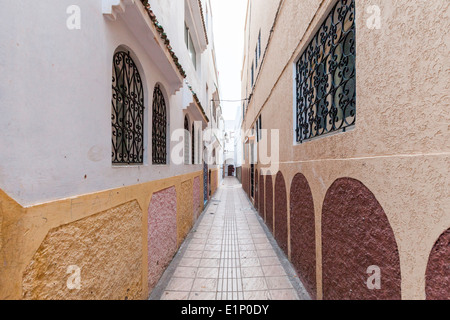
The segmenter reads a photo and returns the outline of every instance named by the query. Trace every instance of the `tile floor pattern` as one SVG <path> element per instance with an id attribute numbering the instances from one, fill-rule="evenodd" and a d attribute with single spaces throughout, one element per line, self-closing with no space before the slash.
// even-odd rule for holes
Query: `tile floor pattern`
<path id="1" fill-rule="evenodd" d="M 293 271 L 287 259 L 279 258 L 280 254 L 269 240 L 270 235 L 264 229 L 256 213 L 237 180 L 233 178 L 226 178 L 207 208 L 203 216 L 190 234 L 172 263 L 153 292 L 150 299 L 184 300 L 275 300 L 310 299 Z"/>

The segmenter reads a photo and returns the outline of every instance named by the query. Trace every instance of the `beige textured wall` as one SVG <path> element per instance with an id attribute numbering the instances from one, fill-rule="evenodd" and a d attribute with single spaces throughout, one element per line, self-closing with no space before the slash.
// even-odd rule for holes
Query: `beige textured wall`
<path id="1" fill-rule="evenodd" d="M 177 204 L 181 203 L 182 182 L 190 183 L 189 201 L 190 217 L 190 226 L 192 226 L 193 207 L 192 198 L 192 180 L 197 177 L 202 181 L 204 172 L 200 171 L 184 175 L 122 188 L 95 193 L 24 208 L 0 189 L 0 219 L 1 223 L 0 252 L 0 299 L 90 299 L 145 299 L 149 296 L 147 261 L 159 257 L 148 257 L 147 244 L 148 224 L 148 208 L 153 193 L 172 187 L 177 189 Z M 66 272 L 68 264 L 81 266 L 82 288 L 93 288 L 92 293 L 81 290 L 67 291 L 67 281 L 71 274 Z M 182 206 L 177 206 L 177 216 L 181 215 Z"/>
<path id="2" fill-rule="evenodd" d="M 218 169 L 215 169 L 211 170 L 211 179 L 210 183 L 211 187 L 211 194 L 214 195 L 217 190 L 219 186 L 219 178 L 220 170 Z"/>
<path id="3" fill-rule="evenodd" d="M 335 1 L 307 0 L 303 1 L 287 0 L 283 4 L 244 124 L 244 129 L 250 128 L 261 112 L 264 129 L 280 129 L 280 168 L 286 180 L 288 197 L 292 179 L 297 172 L 303 173 L 308 180 L 313 194 L 316 218 L 317 268 L 318 297 L 321 298 L 321 210 L 326 191 L 335 180 L 342 177 L 351 177 L 359 180 L 371 190 L 384 209 L 394 231 L 399 250 L 402 275 L 402 298 L 407 299 L 425 299 L 424 276 L 430 250 L 440 234 L 450 226 L 449 180 L 450 148 L 449 129 L 450 83 L 449 2 L 445 0 L 420 1 L 356 0 L 356 35 L 357 54 L 356 76 L 357 80 L 356 125 L 352 131 L 324 137 L 299 145 L 293 145 L 293 110 L 294 106 L 293 83 L 295 59 L 301 54 L 328 9 Z M 382 26 L 380 30 L 371 30 L 365 25 L 369 15 L 365 10 L 372 3 L 381 7 Z M 254 8 L 265 11 L 264 1 L 252 1 Z"/>
<path id="4" fill-rule="evenodd" d="M 181 244 L 192 227 L 193 225 L 193 184 L 192 180 L 188 180 L 181 183 L 180 200 L 178 204 L 178 210 L 179 214 L 177 214 L 177 225 L 178 241 L 178 245 L 182 245 Z"/>
<path id="5" fill-rule="evenodd" d="M 142 238 L 143 230 L 141 209 L 136 200 L 126 204 L 52 230 L 48 234 L 24 272 L 23 281 L 23 299 L 44 300 L 68 299 L 81 300 L 93 299 L 98 300 L 133 300 L 142 297 L 143 286 L 142 279 Z M 67 278 L 68 270 L 70 274 L 75 274 L 74 270 L 70 270 L 69 266 L 75 266 L 80 269 L 80 289 L 71 290 L 62 279 Z M 72 279 L 69 279 L 69 287 Z"/>

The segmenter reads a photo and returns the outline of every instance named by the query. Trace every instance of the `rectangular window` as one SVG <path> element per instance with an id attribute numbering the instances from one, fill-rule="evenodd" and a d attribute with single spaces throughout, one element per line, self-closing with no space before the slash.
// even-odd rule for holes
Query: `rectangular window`
<path id="1" fill-rule="evenodd" d="M 254 82 L 254 65 L 252 62 L 251 71 L 251 85 L 253 88 Z"/>
<path id="2" fill-rule="evenodd" d="M 258 48 L 256 48 L 255 51 L 255 68 L 257 71 L 258 65 Z"/>
<path id="3" fill-rule="evenodd" d="M 187 49 L 189 45 L 189 29 L 185 23 L 184 38 L 185 42 Z"/>
<path id="4" fill-rule="evenodd" d="M 192 38 L 191 38 L 189 34 L 189 54 L 193 63 L 195 69 L 197 69 L 197 56 L 195 48 L 193 44 Z"/>
<path id="5" fill-rule="evenodd" d="M 195 69 L 197 69 L 197 57 L 196 52 L 191 35 L 189 29 L 185 23 L 185 31 L 184 35 L 185 41 L 186 46 L 189 52 L 189 55 L 193 63 Z"/>
<path id="6" fill-rule="evenodd" d="M 259 139 L 259 117 L 256 121 L 256 140 L 258 143 Z"/>
<path id="7" fill-rule="evenodd" d="M 258 37 L 258 41 L 257 50 L 258 58 L 260 58 L 261 54 L 261 31 L 260 29 Z"/>
<path id="8" fill-rule="evenodd" d="M 354 126 L 356 121 L 356 80 L 355 61 L 356 57 L 355 34 L 355 0 L 340 0 L 333 8 L 296 63 L 296 141 L 300 143 L 316 137 L 339 131 L 344 131 L 348 128 Z"/>
<path id="9" fill-rule="evenodd" d="M 257 141 L 259 142 L 261 140 L 262 136 L 261 132 L 262 130 L 262 116 L 260 115 L 257 122 Z"/>

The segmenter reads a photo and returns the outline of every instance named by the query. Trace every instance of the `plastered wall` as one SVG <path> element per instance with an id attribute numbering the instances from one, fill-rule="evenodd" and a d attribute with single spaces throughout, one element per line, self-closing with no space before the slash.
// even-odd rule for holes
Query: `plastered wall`
<path id="1" fill-rule="evenodd" d="M 277 129 L 280 137 L 278 170 L 284 175 L 288 204 L 288 239 L 291 239 L 286 254 L 292 259 L 298 245 L 292 237 L 295 223 L 292 202 L 299 201 L 313 208 L 314 218 L 305 232 L 314 231 L 314 260 L 304 257 L 315 264 L 315 281 L 309 281 L 313 296 L 319 299 L 326 298 L 327 283 L 324 277 L 327 225 L 323 225 L 325 196 L 336 181 L 343 178 L 354 179 L 370 192 L 385 214 L 384 222 L 375 222 L 361 230 L 370 234 L 392 228 L 390 245 L 397 246 L 400 276 L 400 287 L 395 296 L 404 299 L 425 299 L 426 272 L 430 254 L 438 239 L 450 225 L 449 179 L 448 174 L 450 167 L 449 122 L 449 72 L 448 65 L 450 61 L 448 39 L 449 21 L 446 17 L 450 9 L 448 1 L 356 1 L 356 69 L 357 115 L 356 126 L 348 132 L 327 136 L 299 145 L 294 144 L 294 64 L 334 1 L 299 1 L 287 0 L 282 5 L 266 55 L 244 123 L 244 130 L 251 128 L 258 115 L 262 115 L 263 129 Z M 312 195 L 310 199 L 291 193 L 293 177 L 300 173 L 306 178 Z M 381 8 L 381 29 L 367 29 L 367 6 L 374 4 Z M 276 200 L 271 202 L 267 190 L 275 188 L 275 172 L 271 178 L 265 177 L 265 197 L 276 208 Z M 365 264 L 360 271 L 360 286 L 364 289 L 368 277 Z M 266 11 L 263 2 L 252 1 L 254 10 Z M 375 256 L 375 247 L 369 245 L 364 254 Z M 382 269 L 381 280 L 392 281 Z M 267 216 L 267 200 L 265 214 L 270 227 L 274 224 Z M 363 202 L 361 209 L 370 206 L 368 202 Z M 349 298 L 342 293 L 338 298 Z M 348 233 L 348 242 L 354 237 Z M 274 187 L 267 186 L 268 180 Z M 337 205 L 336 198 L 331 205 Z M 384 298 L 380 295 L 371 298 Z"/>
<path id="2" fill-rule="evenodd" d="M 4 192 L 0 190 L 0 231 L 1 238 L 0 256 L 3 262 L 0 268 L 0 299 L 146 299 L 164 270 L 154 268 L 160 261 L 163 266 L 171 260 L 179 245 L 180 234 L 188 232 L 194 221 L 192 184 L 195 178 L 203 180 L 202 171 L 162 180 L 65 199 L 25 208 L 19 205 Z M 67 272 L 70 265 L 78 266 L 81 270 L 81 289 L 68 289 L 67 284 L 75 271 Z M 159 247 L 162 235 L 167 235 L 169 239 L 173 239 L 171 245 L 166 241 L 167 246 Z M 170 216 L 162 219 L 154 214 L 158 207 Z M 161 207 L 161 201 L 166 201 L 165 206 Z M 191 186 L 187 191 L 185 185 Z"/>

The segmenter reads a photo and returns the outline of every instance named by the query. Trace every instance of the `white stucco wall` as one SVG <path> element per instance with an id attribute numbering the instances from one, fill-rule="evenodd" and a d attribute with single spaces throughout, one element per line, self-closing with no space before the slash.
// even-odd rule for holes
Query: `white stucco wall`
<path id="1" fill-rule="evenodd" d="M 0 70 L 3 79 L 0 83 L 0 175 L 0 187 L 23 206 L 160 179 L 203 169 L 201 165 L 177 165 L 151 166 L 151 105 L 153 89 L 157 82 L 165 88 L 169 87 L 164 74 L 152 59 L 152 55 L 143 48 L 140 41 L 154 41 L 146 30 L 131 31 L 120 17 L 115 21 L 110 21 L 102 15 L 102 0 L 76 0 L 81 10 L 81 30 L 69 30 L 66 25 L 68 15 L 65 10 L 74 2 L 63 0 L 48 0 L 44 3 L 22 0 L 3 2 L 0 17 L 4 27 L 0 29 Z M 145 166 L 114 167 L 111 163 L 111 93 L 112 59 L 115 50 L 120 44 L 130 48 L 139 61 L 141 75 L 145 80 L 147 114 L 146 119 Z M 178 16 L 185 13 L 180 0 L 165 1 L 158 18 L 163 23 L 175 52 L 188 75 L 189 81 L 197 84 L 197 95 L 202 96 L 208 73 L 204 77 L 191 72 L 190 65 L 184 61 L 186 54 L 183 34 L 177 36 Z M 170 112 L 170 130 L 183 127 L 182 92 L 178 91 L 177 95 L 167 95 Z M 150 3 L 163 3 L 156 0 Z"/>

